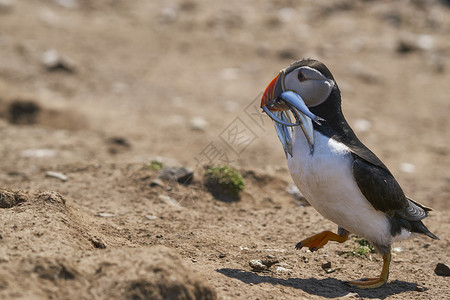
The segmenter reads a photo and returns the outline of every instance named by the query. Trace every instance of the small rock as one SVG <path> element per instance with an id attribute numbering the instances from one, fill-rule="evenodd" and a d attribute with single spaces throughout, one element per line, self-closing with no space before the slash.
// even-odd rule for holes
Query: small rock
<path id="1" fill-rule="evenodd" d="M 263 264 L 261 260 L 251 260 L 249 263 L 249 264 L 253 271 L 258 272 L 266 271 L 269 268 L 264 264 Z"/>
<path id="2" fill-rule="evenodd" d="M 103 240 L 97 237 L 92 237 L 90 240 L 94 247 L 100 249 L 104 249 L 106 248 L 106 244 L 103 241 Z"/>
<path id="3" fill-rule="evenodd" d="M 442 263 L 438 263 L 436 266 L 434 271 L 436 275 L 441 276 L 450 276 L 450 269 L 447 265 Z"/>
<path id="4" fill-rule="evenodd" d="M 296 11 L 294 8 L 290 7 L 283 7 L 278 10 L 277 15 L 278 20 L 282 23 L 289 23 L 295 17 Z"/>
<path id="5" fill-rule="evenodd" d="M 151 215 L 146 215 L 145 218 L 149 220 L 156 220 L 157 218 L 157 216 Z"/>
<path id="6" fill-rule="evenodd" d="M 321 269 L 327 270 L 325 269 L 330 269 L 331 267 L 331 262 L 325 262 L 327 263 L 323 263 L 321 267 L 323 268 Z"/>
<path id="7" fill-rule="evenodd" d="M 74 73 L 75 72 L 75 68 L 74 64 L 71 60 L 66 57 L 62 56 L 58 51 L 54 49 L 50 49 L 45 52 L 44 53 L 42 57 L 42 62 L 48 71 L 62 71 L 70 73 Z"/>
<path id="8" fill-rule="evenodd" d="M 108 139 L 108 142 L 111 144 L 118 145 L 116 146 L 121 146 L 126 148 L 130 148 L 131 146 L 131 145 L 126 138 L 122 137 L 112 137 Z"/>
<path id="9" fill-rule="evenodd" d="M 189 123 L 190 127 L 192 130 L 201 131 L 205 131 L 208 125 L 208 122 L 202 117 L 195 117 L 191 118 Z"/>
<path id="10" fill-rule="evenodd" d="M 361 132 L 365 132 L 371 129 L 372 125 L 371 122 L 365 119 L 359 119 L 355 120 L 353 125 L 356 131 Z"/>
<path id="11" fill-rule="evenodd" d="M 59 179 L 64 182 L 66 182 L 68 178 L 67 177 L 66 175 L 60 172 L 49 171 L 46 173 L 46 177 L 50 177 Z"/>
<path id="12" fill-rule="evenodd" d="M 429 51 L 435 49 L 435 41 L 433 36 L 429 35 L 420 35 L 416 36 L 412 35 L 403 37 L 398 41 L 397 50 L 398 53 L 404 54 L 421 51 Z"/>
<path id="13" fill-rule="evenodd" d="M 107 218 L 115 217 L 115 215 L 111 213 L 102 212 L 98 212 L 100 213 L 95 214 L 95 216 Z"/>
<path id="14" fill-rule="evenodd" d="M 225 258 L 226 256 L 226 254 L 224 253 L 219 253 L 219 256 L 217 257 L 221 258 Z"/>
<path id="15" fill-rule="evenodd" d="M 279 262 L 279 261 L 276 257 L 272 255 L 268 255 L 266 259 L 261 260 L 262 264 L 266 265 L 268 267 L 266 268 L 270 268 L 273 265 Z"/>
<path id="16" fill-rule="evenodd" d="M 21 156 L 27 158 L 48 158 L 55 157 L 57 152 L 55 151 L 57 150 L 49 149 L 26 149 L 21 152 Z"/>
<path id="17" fill-rule="evenodd" d="M 424 34 L 423 35 L 419 35 L 416 40 L 417 46 L 422 50 L 431 50 L 433 49 L 435 45 L 435 41 L 433 36 Z"/>
<path id="18" fill-rule="evenodd" d="M 391 250 L 393 250 L 393 252 L 397 252 L 398 254 L 398 252 L 402 252 L 406 250 L 402 247 L 395 247 Z"/>
<path id="19" fill-rule="evenodd" d="M 429 243 L 427 243 L 422 247 L 426 249 L 430 247 L 432 245 Z"/>
<path id="20" fill-rule="evenodd" d="M 178 182 L 179 183 L 187 185 L 190 184 L 193 178 L 193 170 L 189 168 L 181 167 L 177 167 L 171 166 L 173 167 L 165 167 L 159 172 L 158 177 L 159 178 L 165 180 L 171 181 L 174 180 Z"/>
<path id="21" fill-rule="evenodd" d="M 0 240 L 4 239 L 3 238 L 3 237 L 0 233 Z"/>
<path id="22" fill-rule="evenodd" d="M 163 238 L 163 235 L 159 234 L 155 236 L 157 237 L 155 238 L 161 239 L 159 238 Z"/>
<path id="23" fill-rule="evenodd" d="M 401 162 L 399 169 L 400 167 L 400 170 L 406 173 L 414 173 L 416 169 L 415 165 L 410 163 L 403 162 L 402 164 Z"/>
<path id="24" fill-rule="evenodd" d="M 150 184 L 151 187 L 160 186 L 164 186 L 164 185 L 163 181 L 158 178 L 155 178 Z"/>
<path id="25" fill-rule="evenodd" d="M 354 292 L 351 292 L 346 295 L 341 298 L 361 298 L 358 293 Z"/>
<path id="26" fill-rule="evenodd" d="M 293 270 L 279 266 L 276 268 L 277 273 L 278 272 L 290 272 Z"/>
<path id="27" fill-rule="evenodd" d="M 420 292 L 424 292 L 425 290 L 426 289 L 422 286 L 416 286 L 416 291 Z"/>
<path id="28" fill-rule="evenodd" d="M 13 101 L 9 104 L 8 111 L 8 121 L 13 124 L 25 124 L 29 125 L 37 123 L 39 115 L 41 111 L 41 107 L 36 101 L 30 100 L 17 99 Z"/>
<path id="29" fill-rule="evenodd" d="M 158 196 L 159 199 L 168 204 L 175 207 L 180 208 L 182 207 L 176 200 L 166 195 L 161 194 L 161 195 Z"/>
<path id="30" fill-rule="evenodd" d="M 164 6 L 160 12 L 159 17 L 159 19 L 160 23 L 164 23 L 165 24 L 175 22 L 178 17 L 180 10 L 179 5 L 175 3 L 167 3 L 165 7 Z"/>

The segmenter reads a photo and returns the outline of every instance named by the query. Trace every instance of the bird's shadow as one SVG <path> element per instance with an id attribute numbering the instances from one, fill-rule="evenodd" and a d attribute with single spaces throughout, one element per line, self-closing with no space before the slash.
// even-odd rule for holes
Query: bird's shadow
<path id="1" fill-rule="evenodd" d="M 391 281 L 382 287 L 377 289 L 363 290 L 354 288 L 339 280 L 332 278 L 317 279 L 313 278 L 302 279 L 300 278 L 291 278 L 287 279 L 272 277 L 270 273 L 255 273 L 239 269 L 224 268 L 216 270 L 216 271 L 228 277 L 237 279 L 247 284 L 255 284 L 268 283 L 274 285 L 281 285 L 298 289 L 300 289 L 309 294 L 320 296 L 327 298 L 333 298 L 342 297 L 350 293 L 357 293 L 360 297 L 367 298 L 375 298 L 384 299 L 389 296 L 409 291 L 416 291 L 417 284 L 397 280 Z"/>

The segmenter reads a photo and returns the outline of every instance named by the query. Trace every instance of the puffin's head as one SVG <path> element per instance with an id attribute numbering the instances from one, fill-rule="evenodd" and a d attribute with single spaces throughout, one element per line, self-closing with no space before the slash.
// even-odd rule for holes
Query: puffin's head
<path id="1" fill-rule="evenodd" d="M 316 60 L 310 59 L 304 59 L 293 63 L 288 67 L 280 71 L 280 72 L 270 83 L 267 87 L 261 99 L 261 107 L 265 106 L 271 101 L 279 98 L 282 92 L 287 91 L 292 91 L 300 95 L 307 107 L 313 107 L 322 104 L 328 97 L 335 86 L 336 85 L 332 74 L 324 64 Z M 277 102 L 269 108 L 272 111 L 284 111 L 289 109 L 285 103 L 281 102 Z"/>

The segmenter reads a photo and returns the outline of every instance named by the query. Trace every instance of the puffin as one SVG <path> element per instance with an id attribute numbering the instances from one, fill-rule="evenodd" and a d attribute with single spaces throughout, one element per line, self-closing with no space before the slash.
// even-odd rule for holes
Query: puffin
<path id="1" fill-rule="evenodd" d="M 318 213 L 338 225 L 337 233 L 327 230 L 304 239 L 297 243 L 295 249 L 307 248 L 312 252 L 317 251 L 330 241 L 341 243 L 345 242 L 351 233 L 364 238 L 382 255 L 383 261 L 380 277 L 358 279 L 347 282 L 350 286 L 365 289 L 382 287 L 388 281 L 391 258 L 391 246 L 394 242 L 420 234 L 425 235 L 433 239 L 439 239 L 436 235 L 429 231 L 422 221 L 432 209 L 406 196 L 399 184 L 384 163 L 367 147 L 358 138 L 344 117 L 341 107 L 341 95 L 338 85 L 329 69 L 320 61 L 312 59 L 302 59 L 281 70 L 265 89 L 261 99 L 261 107 L 273 120 L 279 137 L 284 149 L 290 173 L 295 184 Z M 295 117 L 295 122 L 290 120 Z"/>

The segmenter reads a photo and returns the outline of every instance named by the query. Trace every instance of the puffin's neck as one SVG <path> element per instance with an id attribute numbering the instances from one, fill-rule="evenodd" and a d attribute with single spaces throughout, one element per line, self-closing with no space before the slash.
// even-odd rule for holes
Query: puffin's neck
<path id="1" fill-rule="evenodd" d="M 321 104 L 314 107 L 310 107 L 311 112 L 322 118 L 326 120 L 322 125 L 314 124 L 314 129 L 329 137 L 333 137 L 340 141 L 358 140 L 355 134 L 351 128 L 348 124 L 342 112 L 341 105 L 341 99 L 340 92 L 337 85 L 332 91 L 326 101 Z"/>
<path id="2" fill-rule="evenodd" d="M 332 91 L 326 101 L 321 104 L 314 107 L 310 107 L 310 111 L 322 118 L 326 120 L 320 125 L 313 123 L 314 129 L 315 130 L 328 137 L 338 141 L 344 144 L 351 149 L 352 153 L 364 159 L 369 162 L 386 170 L 389 172 L 388 168 L 383 163 L 379 158 L 358 139 L 356 135 L 347 122 L 341 110 L 341 99 L 340 92 L 337 85 Z"/>

